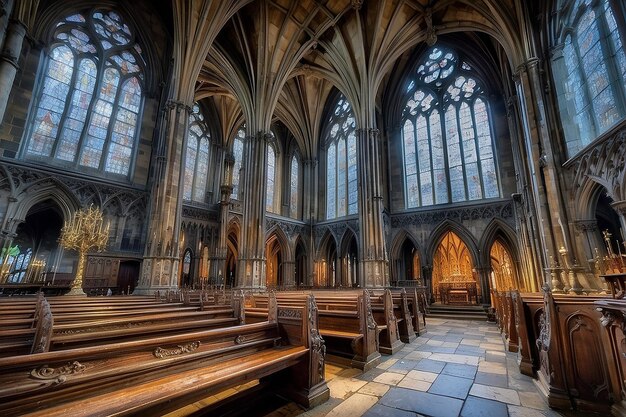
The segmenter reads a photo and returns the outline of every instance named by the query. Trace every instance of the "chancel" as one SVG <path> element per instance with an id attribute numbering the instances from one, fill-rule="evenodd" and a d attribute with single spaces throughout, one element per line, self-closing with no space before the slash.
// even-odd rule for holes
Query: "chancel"
<path id="1" fill-rule="evenodd" d="M 626 415 L 626 51 L 626 4 L 621 0 L 155 0 L 0 0 L 0 415 L 233 415 L 426 416 Z"/>

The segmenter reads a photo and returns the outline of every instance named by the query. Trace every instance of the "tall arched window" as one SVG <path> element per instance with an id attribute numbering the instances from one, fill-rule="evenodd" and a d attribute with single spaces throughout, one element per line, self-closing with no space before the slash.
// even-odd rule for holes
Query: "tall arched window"
<path id="1" fill-rule="evenodd" d="M 626 25 L 623 19 L 626 10 L 613 10 L 612 6 L 617 7 L 624 2 L 611 2 L 607 0 L 570 0 L 561 2 L 558 18 L 563 29 L 559 34 L 556 45 L 553 49 L 552 66 L 568 154 L 573 156 L 626 116 L 626 56 L 623 45 L 624 40 L 620 34 L 619 27 Z"/>
<path id="2" fill-rule="evenodd" d="M 235 161 L 233 166 L 232 181 L 233 190 L 231 194 L 231 198 L 238 199 L 239 193 L 243 154 L 243 141 L 245 138 L 245 125 L 243 125 L 238 131 L 236 136 L 233 142 L 233 153 Z"/>
<path id="3" fill-rule="evenodd" d="M 30 118 L 32 128 L 27 131 L 25 157 L 62 165 L 70 168 L 85 167 L 104 172 L 128 176 L 133 156 L 138 129 L 142 102 L 143 64 L 142 52 L 131 31 L 120 15 L 113 11 L 96 10 L 89 13 L 71 15 L 58 22 L 43 69 L 43 77 Z"/>
<path id="4" fill-rule="evenodd" d="M 269 143 L 267 149 L 267 171 L 266 194 L 266 211 L 274 212 L 275 194 L 276 172 L 276 151 L 273 143 Z"/>
<path id="5" fill-rule="evenodd" d="M 434 46 L 424 56 L 417 67 L 416 78 L 410 81 L 406 93 L 408 97 L 403 113 L 402 144 L 405 174 L 405 192 L 407 209 L 438 204 L 499 197 L 500 193 L 493 149 L 492 133 L 487 100 L 468 63 L 459 63 L 455 52 Z"/>
<path id="6" fill-rule="evenodd" d="M 298 158 L 296 154 L 294 154 L 291 159 L 290 176 L 290 217 L 295 218 L 299 218 L 299 162 Z"/>
<path id="7" fill-rule="evenodd" d="M 327 155 L 327 220 L 357 213 L 357 155 L 355 125 L 355 118 L 349 102 L 344 96 L 340 95 L 332 113 L 328 120 Z"/>
<path id="8" fill-rule="evenodd" d="M 194 104 L 192 113 L 189 118 L 189 133 L 185 165 L 185 173 L 183 195 L 184 200 L 204 203 L 206 198 L 206 192 L 209 164 L 210 144 L 210 134 L 198 104 Z"/>

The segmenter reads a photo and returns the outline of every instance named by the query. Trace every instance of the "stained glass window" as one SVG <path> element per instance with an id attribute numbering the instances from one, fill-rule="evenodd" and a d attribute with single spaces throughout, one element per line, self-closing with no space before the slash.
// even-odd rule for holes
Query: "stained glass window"
<path id="1" fill-rule="evenodd" d="M 189 118 L 189 129 L 185 163 L 183 195 L 183 199 L 187 201 L 193 201 L 202 203 L 206 202 L 206 191 L 209 166 L 210 146 L 210 133 L 202 115 L 199 104 L 195 104 Z"/>
<path id="2" fill-rule="evenodd" d="M 403 127 L 401 131 L 405 178 L 406 207 L 411 208 L 446 203 L 499 197 L 500 193 L 493 149 L 493 143 L 487 103 L 479 83 L 472 73 L 472 67 L 463 61 L 459 66 L 456 52 L 438 47 L 434 47 L 425 54 L 416 71 L 416 79 L 410 81 L 403 116 Z"/>
<path id="3" fill-rule="evenodd" d="M 266 211 L 274 212 L 274 199 L 275 181 L 276 159 L 276 152 L 273 144 L 269 144 L 267 148 L 267 171 L 266 194 Z"/>
<path id="4" fill-rule="evenodd" d="M 602 0 L 595 2 L 579 2 L 572 7 L 563 3 L 559 17 L 564 21 L 559 24 L 568 29 L 562 31 L 562 37 L 559 41 L 559 48 L 555 48 L 552 60 L 553 71 L 566 144 L 569 156 L 573 156 L 584 148 L 626 116 L 626 58 L 619 26 L 625 24 L 622 13 L 617 13 L 612 9 L 611 2 L 607 0 Z"/>
<path id="5" fill-rule="evenodd" d="M 131 29 L 115 11 L 96 11 L 74 14 L 60 20 L 43 69 L 44 76 L 31 113 L 32 129 L 27 132 L 25 156 L 38 158 L 49 163 L 59 163 L 67 167 L 83 166 L 106 172 L 125 176 L 129 175 L 135 146 L 143 94 L 143 79 L 141 50 L 135 42 Z"/>
<path id="6" fill-rule="evenodd" d="M 233 145 L 233 153 L 235 161 L 233 166 L 232 181 L 233 190 L 231 196 L 231 198 L 237 199 L 239 195 L 240 182 L 242 165 L 243 153 L 243 141 L 245 137 L 245 126 L 242 126 L 238 131 L 237 135 L 234 140 Z"/>
<path id="7" fill-rule="evenodd" d="M 298 157 L 294 154 L 291 161 L 290 184 L 290 217 L 295 218 L 299 218 L 299 164 Z"/>
<path id="8" fill-rule="evenodd" d="M 355 214 L 358 210 L 357 173 L 357 148 L 355 126 L 355 119 L 350 104 L 344 96 L 340 95 L 334 110 L 328 119 L 327 158 L 327 198 L 326 217 L 330 219 Z"/>

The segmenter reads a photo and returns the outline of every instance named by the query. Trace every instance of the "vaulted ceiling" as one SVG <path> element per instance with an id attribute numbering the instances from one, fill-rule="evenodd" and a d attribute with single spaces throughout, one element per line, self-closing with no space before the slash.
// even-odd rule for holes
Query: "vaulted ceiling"
<path id="1" fill-rule="evenodd" d="M 279 119 L 293 134 L 305 158 L 316 157 L 324 108 L 330 94 L 337 88 L 348 98 L 354 108 L 358 126 L 375 127 L 385 100 L 385 91 L 403 77 L 415 56 L 415 51 L 440 39 L 446 39 L 487 55 L 492 74 L 494 65 L 507 65 L 514 69 L 532 54 L 529 46 L 522 44 L 525 20 L 518 0 L 240 0 L 230 0 L 228 6 L 229 14 L 222 13 L 223 20 L 213 19 L 215 24 L 225 23 L 218 29 L 205 30 L 215 35 L 204 56 L 195 87 L 195 99 L 210 98 L 218 109 L 222 132 L 228 141 L 244 119 L 252 130 L 268 130 L 273 120 Z M 205 3 L 214 3 L 218 0 L 201 0 Z"/>

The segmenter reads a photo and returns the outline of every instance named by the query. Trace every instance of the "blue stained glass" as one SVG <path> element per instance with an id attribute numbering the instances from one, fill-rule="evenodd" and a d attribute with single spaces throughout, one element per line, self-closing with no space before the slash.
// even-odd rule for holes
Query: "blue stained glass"
<path id="1" fill-rule="evenodd" d="M 348 155 L 348 214 L 357 214 L 357 164 L 356 159 L 357 161 L 356 137 L 354 132 L 351 132 L 348 137 L 347 149 Z"/>
<path id="2" fill-rule="evenodd" d="M 465 167 L 466 169 L 467 186 L 468 192 L 468 200 L 482 199 L 481 180 L 479 173 L 477 163 L 473 162 L 474 163 L 466 163 Z"/>
<path id="3" fill-rule="evenodd" d="M 290 192 L 290 216 L 293 218 L 298 218 L 298 212 L 299 192 L 298 188 L 299 180 L 299 163 L 297 157 L 294 155 L 291 162 Z"/>
<path id="4" fill-rule="evenodd" d="M 199 138 L 190 132 L 188 140 L 185 161 L 184 181 L 183 190 L 183 199 L 187 201 L 191 201 L 193 196 L 193 188 L 194 172 L 196 163 L 198 142 Z"/>
<path id="5" fill-rule="evenodd" d="M 417 143 L 417 151 L 419 167 L 420 172 L 430 172 L 431 168 L 430 157 L 429 143 L 429 139 L 426 121 L 425 117 L 421 116 L 418 116 L 417 121 L 417 136 L 418 140 Z"/>
<path id="6" fill-rule="evenodd" d="M 337 211 L 337 217 L 344 216 L 347 214 L 347 193 L 346 186 L 347 176 L 346 145 L 345 140 L 340 140 L 337 144 L 337 204 L 338 202 Z"/>
<path id="7" fill-rule="evenodd" d="M 336 144 L 331 144 L 328 150 L 327 157 L 327 218 L 331 219 L 336 217 Z"/>
<path id="8" fill-rule="evenodd" d="M 240 172 L 242 168 L 243 150 L 243 138 L 245 138 L 245 130 L 241 127 L 238 132 L 237 136 L 234 140 L 233 145 L 233 153 L 235 161 L 233 166 L 232 181 L 233 191 L 230 198 L 238 198 L 240 181 Z"/>
<path id="9" fill-rule="evenodd" d="M 79 139 L 87 117 L 88 107 L 91 102 L 96 81 L 97 70 L 94 62 L 89 59 L 82 59 L 79 63 L 73 94 L 67 118 L 64 125 L 62 134 L 60 135 L 56 158 L 67 161 L 74 161 L 78 150 Z"/>
<path id="10" fill-rule="evenodd" d="M 274 202 L 275 176 L 276 154 L 274 149 L 270 144 L 267 149 L 267 172 L 266 195 L 266 211 L 273 212 Z"/>
<path id="11" fill-rule="evenodd" d="M 475 137 L 471 112 L 467 103 L 462 103 L 459 114 L 463 145 L 464 163 L 477 162 L 476 144 L 474 139 Z"/>
<path id="12" fill-rule="evenodd" d="M 77 161 L 82 165 L 124 175 L 128 174 L 132 157 L 142 97 L 140 80 L 144 79 L 137 62 L 142 49 L 136 44 L 130 45 L 132 38 L 129 27 L 123 22 L 120 15 L 112 11 L 95 11 L 89 20 L 78 14 L 71 15 L 61 20 L 56 38 L 62 45 L 52 48 L 48 60 L 43 85 L 37 98 L 37 103 L 32 122 L 33 130 L 28 140 L 27 155 L 52 156 L 57 160 L 72 162 Z M 104 62 L 116 62 L 120 69 L 108 68 L 98 71 L 98 66 Z M 129 44 L 128 49 L 116 48 L 117 59 L 113 59 L 110 54 L 113 43 L 118 46 Z M 134 78 L 121 80 L 120 71 L 122 75 L 137 73 Z M 108 151 L 105 163 L 101 163 L 105 147 Z M 123 86 L 117 102 L 119 84 Z M 55 154 L 51 155 L 55 142 L 57 143 Z M 97 84 L 101 86 L 98 92 L 94 90 Z M 110 118 L 115 115 L 114 124 Z M 80 143 L 83 149 L 77 149 Z"/>
<path id="13" fill-rule="evenodd" d="M 419 192 L 418 184 L 417 179 L 417 175 L 413 174 L 406 177 L 407 189 L 407 208 L 413 208 L 418 206 Z"/>
<path id="14" fill-rule="evenodd" d="M 205 201 L 209 164 L 209 143 L 207 138 L 203 137 L 200 141 L 199 149 L 197 159 L 197 165 L 195 171 L 195 181 L 194 195 L 193 197 L 194 201 L 203 202 Z"/>
<path id="15" fill-rule="evenodd" d="M 446 136 L 448 152 L 448 161 L 450 167 L 456 167 L 462 165 L 458 133 L 456 109 L 452 106 L 449 106 L 446 112 L 445 117 Z"/>
<path id="16" fill-rule="evenodd" d="M 65 46 L 58 46 L 51 51 L 47 72 L 44 81 L 44 87 L 34 121 L 34 127 L 29 140 L 29 145 L 27 149 L 28 154 L 47 157 L 51 155 L 52 149 L 57 136 L 65 101 L 70 89 L 69 85 L 74 69 L 74 57 L 70 49 Z"/>

